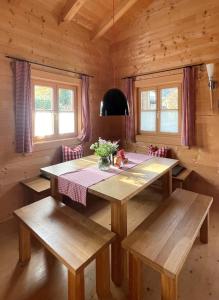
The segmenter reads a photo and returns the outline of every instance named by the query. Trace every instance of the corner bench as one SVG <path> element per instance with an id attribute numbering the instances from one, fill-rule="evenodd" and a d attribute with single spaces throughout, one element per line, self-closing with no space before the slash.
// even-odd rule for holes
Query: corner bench
<path id="1" fill-rule="evenodd" d="M 33 200 L 31 201 L 36 201 L 50 195 L 50 180 L 46 178 L 39 176 L 35 176 L 37 177 L 29 178 L 27 179 L 21 182 L 21 183 L 26 189 L 29 192 L 28 197 L 29 197 Z"/>
<path id="2" fill-rule="evenodd" d="M 48 197 L 19 209 L 13 213 L 18 220 L 19 226 L 19 259 L 21 263 L 25 263 L 30 259 L 31 255 L 30 235 L 32 234 L 61 262 L 68 268 L 68 300 L 84 300 L 84 269 L 92 260 L 96 259 L 96 281 L 97 293 L 101 300 L 110 293 L 110 277 L 109 254 L 109 246 L 115 236 L 115 234 L 91 220 L 81 215 L 72 209 L 66 206 L 62 203 L 58 203 L 53 197 Z"/>
<path id="3" fill-rule="evenodd" d="M 181 189 L 177 189 L 167 200 L 142 223 L 123 241 L 123 247 L 129 252 L 129 284 L 130 300 L 141 300 L 141 271 L 142 263 L 161 273 L 161 300 L 177 300 L 177 286 L 178 276 L 197 236 L 200 229 L 200 240 L 204 243 L 208 243 L 208 232 L 209 210 L 213 200 L 211 197 L 205 196 Z"/>
<path id="4" fill-rule="evenodd" d="M 173 181 L 173 185 L 180 188 L 183 188 L 183 186 L 186 181 L 190 176 L 192 172 L 193 171 L 189 169 L 185 169 L 176 176 L 174 176 L 172 177 Z"/>

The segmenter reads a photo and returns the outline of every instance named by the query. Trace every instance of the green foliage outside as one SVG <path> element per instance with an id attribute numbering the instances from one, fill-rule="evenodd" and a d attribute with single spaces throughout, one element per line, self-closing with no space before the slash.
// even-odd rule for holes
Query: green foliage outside
<path id="1" fill-rule="evenodd" d="M 73 107 L 73 94 L 72 90 L 64 89 L 59 89 L 59 110 L 62 111 L 72 111 Z"/>
<path id="2" fill-rule="evenodd" d="M 178 88 L 165 88 L 167 89 L 162 89 L 161 98 L 161 104 L 163 109 L 178 109 Z"/>
<path id="3" fill-rule="evenodd" d="M 49 87 L 43 86 L 35 86 L 35 109 L 38 110 L 52 110 L 52 105 L 53 93 L 53 89 Z"/>
<path id="4" fill-rule="evenodd" d="M 53 109 L 53 88 L 44 86 L 35 86 L 35 109 L 38 110 L 48 111 Z M 73 91 L 68 89 L 59 89 L 59 111 L 64 111 L 62 112 L 68 111 L 72 111 L 73 109 Z"/>

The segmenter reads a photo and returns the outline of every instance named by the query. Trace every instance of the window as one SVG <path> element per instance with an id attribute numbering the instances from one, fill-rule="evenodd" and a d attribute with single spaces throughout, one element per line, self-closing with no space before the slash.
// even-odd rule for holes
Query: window
<path id="1" fill-rule="evenodd" d="M 77 132 L 77 87 L 72 86 L 63 84 L 56 84 L 52 82 L 44 81 L 33 81 L 32 89 L 33 101 L 33 134 L 36 139 L 51 139 L 76 136 Z"/>
<path id="2" fill-rule="evenodd" d="M 159 134 L 176 134 L 174 135 L 180 134 L 181 103 L 180 90 L 180 86 L 176 86 L 167 86 L 148 88 L 139 88 L 139 95 L 139 129 L 140 133 Z"/>

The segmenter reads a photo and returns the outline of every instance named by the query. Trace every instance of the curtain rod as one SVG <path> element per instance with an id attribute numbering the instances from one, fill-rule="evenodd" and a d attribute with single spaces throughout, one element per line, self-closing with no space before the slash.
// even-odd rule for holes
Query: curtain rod
<path id="1" fill-rule="evenodd" d="M 63 71 L 79 75 L 89 76 L 88 77 L 92 78 L 95 76 L 91 75 L 90 75 L 83 73 L 69 70 L 56 67 L 55 66 L 47 65 L 40 63 L 28 60 L 15 57 L 9 56 L 5 56 L 6 58 L 13 59 L 20 61 L 28 62 L 32 64 L 41 66 L 50 68 L 55 69 L 61 71 Z"/>
<path id="2" fill-rule="evenodd" d="M 145 73 L 141 73 L 136 75 L 128 76 L 121 78 L 122 80 L 131 78 L 144 76 L 149 75 L 160 73 L 166 72 L 169 71 L 179 70 L 184 68 L 186 67 L 190 67 L 201 66 L 205 64 L 203 63 L 198 63 L 200 64 L 186 65 L 174 68 L 171 68 L 163 70 L 164 69 L 157 71 Z"/>

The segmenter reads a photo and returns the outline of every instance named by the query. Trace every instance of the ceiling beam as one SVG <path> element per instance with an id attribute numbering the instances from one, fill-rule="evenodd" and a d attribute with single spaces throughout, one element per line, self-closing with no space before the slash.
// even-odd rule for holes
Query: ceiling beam
<path id="1" fill-rule="evenodd" d="M 116 8 L 115 7 L 114 17 L 114 19 L 112 14 L 109 16 L 105 18 L 105 19 L 95 32 L 93 34 L 92 40 L 94 40 L 102 36 L 112 27 L 114 22 L 116 23 L 138 0 L 123 0 L 120 5 Z"/>
<path id="2" fill-rule="evenodd" d="M 59 20 L 60 23 L 66 21 L 71 21 L 75 16 L 83 5 L 84 5 L 87 0 L 67 0 L 67 1 L 60 15 Z"/>

